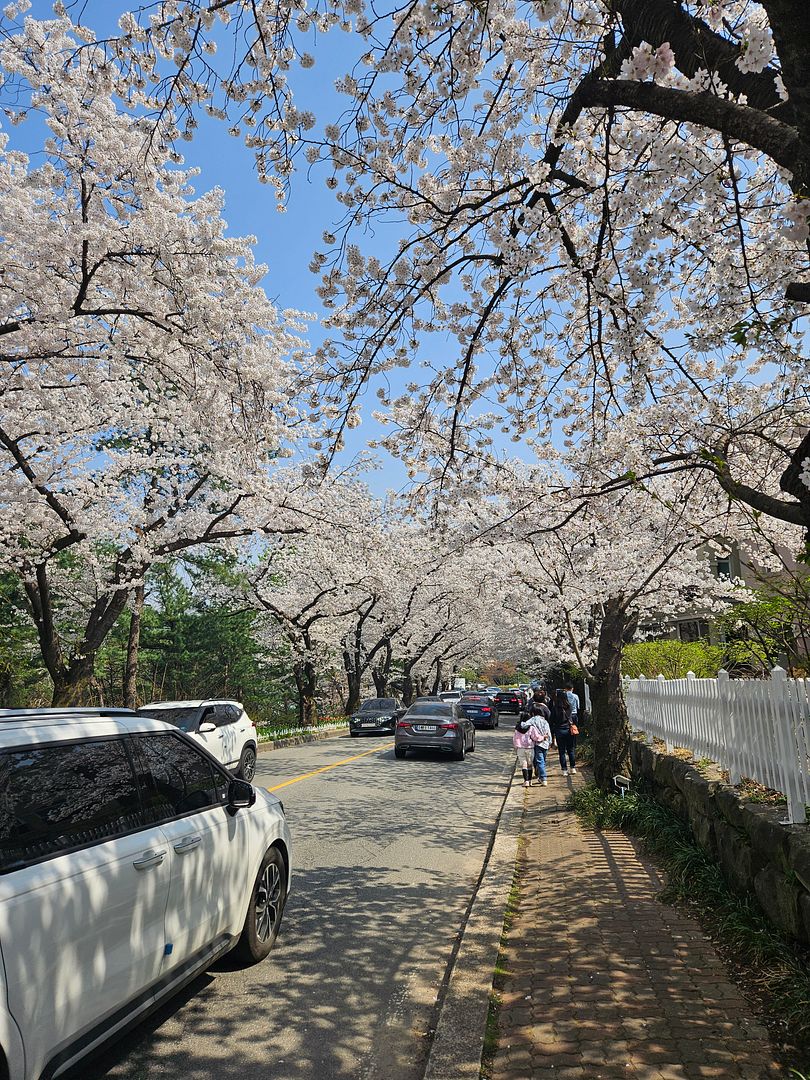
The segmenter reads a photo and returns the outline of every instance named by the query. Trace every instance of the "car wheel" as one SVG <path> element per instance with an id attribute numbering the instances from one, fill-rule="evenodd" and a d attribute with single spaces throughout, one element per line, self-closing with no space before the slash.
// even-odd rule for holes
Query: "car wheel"
<path id="1" fill-rule="evenodd" d="M 359 733 L 359 732 L 350 730 L 349 735 L 350 733 L 350 737 L 358 737 Z"/>
<path id="2" fill-rule="evenodd" d="M 394 752 L 395 758 L 401 760 L 405 758 L 407 753 L 406 748 L 402 747 L 395 747 Z"/>
<path id="3" fill-rule="evenodd" d="M 472 740 L 469 748 L 469 752 L 472 753 L 475 751 L 476 746 L 475 735 L 474 731 L 472 735 Z"/>
<path id="4" fill-rule="evenodd" d="M 454 760 L 461 761 L 465 760 L 466 754 L 466 742 L 462 739 L 462 744 L 459 750 L 455 752 L 454 756 Z"/>
<path id="5" fill-rule="evenodd" d="M 234 953 L 245 964 L 258 963 L 269 954 L 278 935 L 286 898 L 286 886 L 287 876 L 283 857 L 277 847 L 271 847 L 265 854 L 254 883 L 244 927 Z"/>
<path id="6" fill-rule="evenodd" d="M 255 774 L 256 760 L 256 750 L 252 747 L 245 747 L 242 752 L 236 775 L 243 780 L 248 782 L 252 782 Z"/>

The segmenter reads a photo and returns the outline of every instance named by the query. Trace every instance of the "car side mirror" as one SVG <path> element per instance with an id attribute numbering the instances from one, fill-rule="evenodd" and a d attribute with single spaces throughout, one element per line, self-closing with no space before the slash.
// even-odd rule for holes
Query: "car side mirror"
<path id="1" fill-rule="evenodd" d="M 256 801 L 256 793 L 253 787 L 249 782 L 235 778 L 230 780 L 228 789 L 227 808 L 229 813 L 234 814 L 241 808 L 248 808 L 254 805 Z"/>
<path id="2" fill-rule="evenodd" d="M 216 730 L 216 725 L 209 721 L 203 721 L 198 728 L 198 733 L 204 734 L 212 732 Z"/>

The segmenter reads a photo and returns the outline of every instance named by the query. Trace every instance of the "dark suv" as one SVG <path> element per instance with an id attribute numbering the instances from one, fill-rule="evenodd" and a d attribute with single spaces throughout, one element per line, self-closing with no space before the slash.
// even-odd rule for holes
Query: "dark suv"
<path id="1" fill-rule="evenodd" d="M 494 700 L 500 712 L 507 712 L 520 713 L 525 706 L 525 698 L 523 694 L 520 690 L 503 690 L 496 693 Z"/>
<path id="2" fill-rule="evenodd" d="M 371 698 L 362 702 L 358 711 L 349 718 L 350 735 L 354 737 L 365 734 L 394 734 L 397 721 L 404 713 L 405 709 L 397 698 Z"/>

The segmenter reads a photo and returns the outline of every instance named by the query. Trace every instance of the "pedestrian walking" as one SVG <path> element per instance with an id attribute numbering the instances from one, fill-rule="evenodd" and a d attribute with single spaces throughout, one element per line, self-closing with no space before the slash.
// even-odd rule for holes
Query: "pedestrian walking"
<path id="1" fill-rule="evenodd" d="M 546 754 L 552 743 L 552 734 L 550 726 L 551 713 L 542 696 L 535 694 L 530 703 L 528 721 L 530 725 L 536 728 L 541 738 L 534 744 L 534 766 L 537 779 L 542 786 L 547 786 Z"/>
<path id="2" fill-rule="evenodd" d="M 513 745 L 516 751 L 518 765 L 522 771 L 525 788 L 530 788 L 534 762 L 534 747 L 540 741 L 541 737 L 536 726 L 530 723 L 528 717 L 524 714 L 520 714 L 513 733 Z"/>
<path id="3" fill-rule="evenodd" d="M 552 721 L 556 737 L 562 774 L 567 777 L 569 772 L 576 773 L 576 761 L 575 757 L 576 741 L 576 734 L 571 730 L 577 728 L 573 715 L 572 708 L 565 689 L 558 689 L 555 695 L 552 713 Z"/>
<path id="4" fill-rule="evenodd" d="M 573 686 L 573 682 L 569 680 L 565 683 L 563 688 L 567 698 L 571 706 L 572 718 L 575 726 L 579 724 L 580 702 L 578 695 L 574 692 Z"/>

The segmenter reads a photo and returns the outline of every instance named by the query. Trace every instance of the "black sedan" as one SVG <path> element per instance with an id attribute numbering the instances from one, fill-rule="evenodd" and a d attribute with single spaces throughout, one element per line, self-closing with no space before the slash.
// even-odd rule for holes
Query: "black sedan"
<path id="1" fill-rule="evenodd" d="M 523 694 L 518 690 L 502 690 L 497 693 L 494 699 L 499 711 L 506 712 L 520 713 L 525 706 L 525 700 Z"/>
<path id="2" fill-rule="evenodd" d="M 366 734 L 394 734 L 397 721 L 406 710 L 396 698 L 371 698 L 362 702 L 358 711 L 349 718 L 349 725 L 350 735 L 354 737 Z"/>
<path id="3" fill-rule="evenodd" d="M 499 727 L 499 711 L 493 700 L 489 695 L 482 693 L 465 693 L 457 704 L 460 713 L 472 721 L 475 726 L 490 728 Z"/>
<path id="4" fill-rule="evenodd" d="M 475 751 L 475 727 L 469 719 L 461 714 L 456 704 L 439 701 L 417 700 L 396 724 L 394 754 L 399 759 L 405 758 L 408 749 L 427 749 L 451 753 L 456 760 L 464 760 L 466 753 Z"/>

